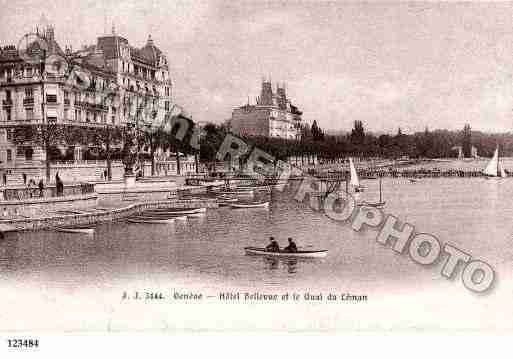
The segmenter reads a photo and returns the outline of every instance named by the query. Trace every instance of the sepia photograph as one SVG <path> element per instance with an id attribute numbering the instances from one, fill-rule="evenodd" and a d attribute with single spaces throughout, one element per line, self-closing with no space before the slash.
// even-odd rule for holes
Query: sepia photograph
<path id="1" fill-rule="evenodd" d="M 0 0 L 0 313 L 0 331 L 10 352 L 41 348 L 41 338 L 23 333 L 289 333 L 510 332 L 513 328 L 513 280 L 509 278 L 513 264 L 513 2 L 426 2 L 158 0 L 144 1 Z"/>

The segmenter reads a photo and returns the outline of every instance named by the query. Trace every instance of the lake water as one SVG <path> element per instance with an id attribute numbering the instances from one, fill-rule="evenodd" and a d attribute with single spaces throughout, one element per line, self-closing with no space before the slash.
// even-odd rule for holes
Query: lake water
<path id="1" fill-rule="evenodd" d="M 513 179 L 453 178 L 425 179 L 412 183 L 405 179 L 385 178 L 383 184 L 385 211 L 415 226 L 416 232 L 427 232 L 492 265 L 497 273 L 497 284 L 489 294 L 477 295 L 463 287 L 459 273 L 455 280 L 448 280 L 439 275 L 443 262 L 428 267 L 416 264 L 406 254 L 400 255 L 376 242 L 376 231 L 370 229 L 360 232 L 353 231 L 348 223 L 338 223 L 294 200 L 295 186 L 280 193 L 273 193 L 270 209 L 222 209 L 208 210 L 205 216 L 170 225 L 146 225 L 121 222 L 101 225 L 93 236 L 51 232 L 27 233 L 12 236 L 0 243 L 0 305 L 5 309 L 0 315 L 0 329 L 130 330 L 237 329 L 265 330 L 270 329 L 307 330 L 357 329 L 371 330 L 392 329 L 511 329 L 513 285 L 510 276 L 513 260 Z M 306 249 L 329 249 L 326 259 L 296 260 L 274 260 L 244 255 L 243 246 L 266 246 L 269 236 L 275 236 L 283 246 L 288 236 L 293 237 L 298 245 Z M 224 302 L 216 298 L 224 291 L 271 293 L 299 293 L 303 299 L 296 303 Z M 203 293 L 203 301 L 138 302 L 122 300 L 123 292 Z M 346 293 L 369 296 L 366 303 L 321 303 L 305 301 L 303 295 L 310 294 Z M 379 197 L 377 180 L 362 181 L 367 188 L 360 198 L 373 201 Z"/>

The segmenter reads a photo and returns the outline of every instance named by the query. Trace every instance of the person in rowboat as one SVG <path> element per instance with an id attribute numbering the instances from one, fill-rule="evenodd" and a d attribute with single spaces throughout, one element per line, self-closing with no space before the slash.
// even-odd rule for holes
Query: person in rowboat
<path id="1" fill-rule="evenodd" d="M 275 237 L 270 237 L 270 244 L 265 247 L 266 251 L 273 252 L 279 252 L 280 250 L 279 245 L 274 238 Z"/>
<path id="2" fill-rule="evenodd" d="M 293 241 L 291 237 L 289 237 L 288 240 L 289 243 L 288 246 L 283 249 L 284 252 L 294 253 L 298 252 L 298 250 L 297 246 L 294 241 Z"/>

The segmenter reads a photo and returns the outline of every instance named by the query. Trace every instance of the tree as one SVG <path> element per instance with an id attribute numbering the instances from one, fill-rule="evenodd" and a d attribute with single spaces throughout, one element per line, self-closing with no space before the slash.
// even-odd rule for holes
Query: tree
<path id="1" fill-rule="evenodd" d="M 351 132 L 350 138 L 352 144 L 360 145 L 364 143 L 365 134 L 365 130 L 362 121 L 357 120 L 354 122 L 354 126 Z"/>
<path id="2" fill-rule="evenodd" d="M 109 181 L 112 180 L 112 161 L 113 147 L 120 144 L 122 139 L 122 131 L 119 127 L 111 125 L 106 125 L 101 127 L 91 128 L 87 130 L 87 140 L 88 144 L 91 143 L 98 147 L 100 150 L 100 156 L 105 158 L 107 167 L 107 178 Z"/>
<path id="3" fill-rule="evenodd" d="M 469 124 L 465 124 L 464 127 L 462 135 L 462 144 L 463 156 L 466 158 L 471 157 L 472 147 L 471 128 Z"/>
<path id="4" fill-rule="evenodd" d="M 65 144 L 65 133 L 69 128 L 69 126 L 58 124 L 54 121 L 49 121 L 43 124 L 34 124 L 20 125 L 10 129 L 13 141 L 17 145 L 24 145 L 29 144 L 41 147 L 45 155 L 45 177 L 47 182 L 50 182 L 51 174 L 50 176 L 51 171 L 52 149 L 53 147 Z"/>
<path id="5" fill-rule="evenodd" d="M 322 130 L 317 124 L 316 120 L 314 120 L 312 124 L 311 130 L 311 134 L 313 141 L 320 141 L 324 139 L 324 134 Z"/>

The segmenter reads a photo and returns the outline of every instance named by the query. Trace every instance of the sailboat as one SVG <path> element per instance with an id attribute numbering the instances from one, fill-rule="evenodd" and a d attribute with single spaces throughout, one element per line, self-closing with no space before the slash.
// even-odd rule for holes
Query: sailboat
<path id="1" fill-rule="evenodd" d="M 360 184 L 357 172 L 353 162 L 353 160 L 350 156 L 349 160 L 350 168 L 350 182 L 351 186 L 353 186 L 355 192 L 362 192 L 363 188 Z"/>
<path id="2" fill-rule="evenodd" d="M 373 207 L 380 208 L 384 207 L 386 203 L 382 198 L 382 179 L 380 176 L 379 181 L 379 202 L 371 202 L 363 201 L 357 205 L 362 206 Z"/>
<path id="3" fill-rule="evenodd" d="M 497 145 L 497 147 L 492 158 L 486 167 L 483 172 L 485 176 L 502 178 L 507 177 L 507 175 L 501 165 L 499 159 L 499 148 Z"/>

